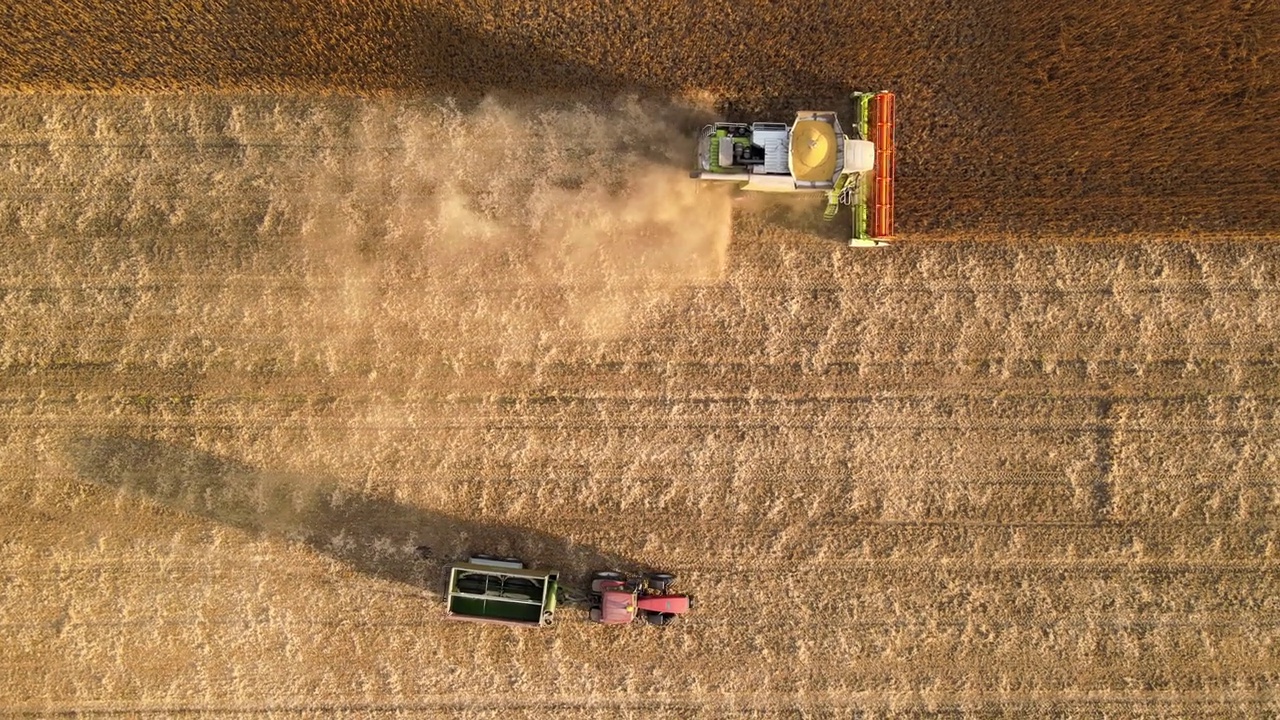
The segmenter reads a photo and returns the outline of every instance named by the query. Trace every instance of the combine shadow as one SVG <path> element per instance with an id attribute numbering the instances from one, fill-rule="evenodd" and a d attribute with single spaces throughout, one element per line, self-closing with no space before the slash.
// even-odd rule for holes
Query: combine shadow
<path id="1" fill-rule="evenodd" d="M 295 0 L 263 0 L 249 3 L 174 6 L 159 17 L 142 5 L 89 7 L 77 17 L 32 5 L 17 8 L 0 19 L 0 31 L 12 42 L 0 49 L 0 87 L 34 90 L 229 91 L 451 97 L 465 110 L 487 97 L 496 97 L 509 106 L 537 108 L 562 103 L 607 107 L 619 96 L 633 96 L 670 106 L 672 94 L 716 76 L 718 89 L 743 87 L 743 92 L 723 97 L 715 112 L 738 117 L 789 117 L 798 107 L 846 100 L 848 87 L 759 54 L 695 51 L 672 37 L 688 31 L 660 17 L 635 18 L 631 8 L 604 5 L 552 23 L 531 23 L 521 10 L 500 11 L 483 25 L 467 14 L 394 3 L 300 3 Z M 671 106 L 672 116 L 683 116 L 689 129 L 709 120 L 709 114 Z M 605 42 L 592 61 L 582 47 Z M 639 50 L 647 46 L 660 51 L 652 58 Z"/>
<path id="2" fill-rule="evenodd" d="M 530 529 L 481 522 L 408 506 L 389 499 L 350 492 L 331 479 L 306 477 L 265 471 L 226 457 L 158 441 L 119 436 L 79 437 L 68 444 L 67 454 L 83 479 L 94 484 L 117 489 L 147 501 L 245 531 L 299 542 L 372 577 L 435 590 L 446 565 L 478 552 L 519 557 L 534 566 L 558 569 L 566 580 L 579 583 L 595 570 L 611 568 L 632 572 L 649 570 L 638 562 Z"/>
<path id="3" fill-rule="evenodd" d="M 586 107 L 609 117 L 621 98 L 636 98 L 644 112 L 619 116 L 617 138 L 626 155 L 687 170 L 694 166 L 695 135 L 700 127 L 719 118 L 789 120 L 799 108 L 821 107 L 848 113 L 850 87 L 833 76 L 810 73 L 775 53 L 731 52 L 719 43 L 693 43 L 689 28 L 670 18 L 637 14 L 624 4 L 575 10 L 572 19 L 547 22 L 543 11 L 495 8 L 489 22 L 479 23 L 474 15 L 394 3 L 299 3 L 295 0 L 263 0 L 251 3 L 174 6 L 159 19 L 142 6 L 90 8 L 76 22 L 56 12 L 26 6 L 0 20 L 0 29 L 22 52 L 0 47 L 0 87 L 67 90 L 200 91 L 448 98 L 466 113 L 488 98 L 535 124 L 546 110 Z M 790 44 L 831 34 L 821 18 L 793 17 L 783 24 Z M 675 100 L 691 87 L 707 87 L 717 105 L 698 109 Z M 628 132 L 627 122 L 656 122 L 674 129 L 665 140 Z M 779 28 L 751 23 L 748 44 L 757 45 L 778 39 Z M 847 233 L 819 226 L 822 236 L 847 240 Z M 861 84 L 870 87 L 887 79 L 873 75 Z"/>

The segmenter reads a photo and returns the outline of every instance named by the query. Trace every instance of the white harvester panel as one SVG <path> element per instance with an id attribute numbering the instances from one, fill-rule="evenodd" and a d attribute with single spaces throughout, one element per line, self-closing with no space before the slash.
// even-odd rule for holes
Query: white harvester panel
<path id="1" fill-rule="evenodd" d="M 728 141 L 724 141 L 719 144 L 718 153 L 718 161 L 721 166 L 727 168 L 734 165 L 734 144 Z"/>
<path id="2" fill-rule="evenodd" d="M 847 173 L 869 171 L 873 169 L 875 160 L 875 146 L 871 141 L 845 138 L 845 166 L 843 171 Z"/>
<path id="3" fill-rule="evenodd" d="M 779 175 L 760 173 L 752 173 L 748 182 L 741 188 L 747 191 L 770 192 L 794 192 L 796 188 L 796 183 L 793 178 L 788 175 Z"/>

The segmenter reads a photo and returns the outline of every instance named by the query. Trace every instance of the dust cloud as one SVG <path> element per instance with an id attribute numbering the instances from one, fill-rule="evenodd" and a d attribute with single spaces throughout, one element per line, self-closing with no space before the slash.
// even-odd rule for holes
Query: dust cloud
<path id="1" fill-rule="evenodd" d="M 447 98 L 357 98 L 208 94 L 200 95 L 0 97 L 0 131 L 10 140 L 10 164 L 0 170 L 0 237 L 11 239 L 16 255 L 4 278 L 14 283 L 87 283 L 151 288 L 122 305 L 112 347 L 84 350 L 134 361 L 132 336 L 149 332 L 139 319 L 167 315 L 171 352 L 148 348 L 147 359 L 178 357 L 192 344 L 235 357 L 235 371 L 251 371 L 274 363 L 318 362 L 334 367 L 442 351 L 522 362 L 554 343 L 606 340 L 659 309 L 679 287 L 715 281 L 722 273 L 730 231 L 730 200 L 687 179 L 693 146 L 688 112 L 627 97 L 588 105 L 486 100 L 464 107 Z M 34 273 L 40 259 L 65 243 L 87 248 L 81 255 L 52 254 L 53 266 Z M 270 342 L 274 357 L 246 358 L 243 351 Z M 247 290 L 259 299 L 246 306 L 239 295 Z"/>
<path id="2" fill-rule="evenodd" d="M 352 144 L 327 154 L 311 169 L 299 234 L 315 272 L 340 279 L 344 317 L 361 322 L 372 312 L 389 312 L 422 331 L 442 332 L 460 346 L 519 348 L 556 338 L 603 339 L 625 329 L 632 318 L 651 309 L 675 288 L 718 280 L 723 271 L 731 226 L 729 197 L 692 183 L 686 175 L 693 149 L 689 131 L 635 100 L 622 100 L 603 110 L 584 107 L 513 107 L 488 99 L 467 112 L 448 102 L 413 107 L 371 103 L 361 108 L 351 127 Z"/>

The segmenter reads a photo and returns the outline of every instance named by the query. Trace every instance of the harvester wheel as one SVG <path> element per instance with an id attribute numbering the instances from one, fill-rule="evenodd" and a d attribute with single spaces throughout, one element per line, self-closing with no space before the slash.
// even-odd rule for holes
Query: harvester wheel
<path id="1" fill-rule="evenodd" d="M 661 593 L 665 593 L 670 586 L 675 583 L 676 577 L 668 573 L 656 573 L 648 576 L 647 580 L 649 587 Z"/>

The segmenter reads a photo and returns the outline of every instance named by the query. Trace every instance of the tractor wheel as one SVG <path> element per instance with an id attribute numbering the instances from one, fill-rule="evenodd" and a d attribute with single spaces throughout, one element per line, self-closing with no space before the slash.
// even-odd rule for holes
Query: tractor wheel
<path id="1" fill-rule="evenodd" d="M 665 593 L 674 583 L 676 579 L 674 575 L 667 573 L 656 573 L 648 576 L 647 580 L 649 587 L 661 593 Z"/>
<path id="2" fill-rule="evenodd" d="M 645 619 L 648 624 L 658 626 L 664 626 L 668 624 L 669 618 L 667 614 L 656 612 L 645 612 Z"/>
<path id="3" fill-rule="evenodd" d="M 590 609 L 589 613 L 590 621 L 598 623 L 602 621 L 602 611 L 599 607 L 594 607 Z"/>
<path id="4" fill-rule="evenodd" d="M 601 587 L 600 583 L 607 581 L 622 581 L 626 578 L 620 573 L 609 571 L 599 571 L 592 574 L 589 586 L 592 593 L 600 593 L 605 589 Z"/>

